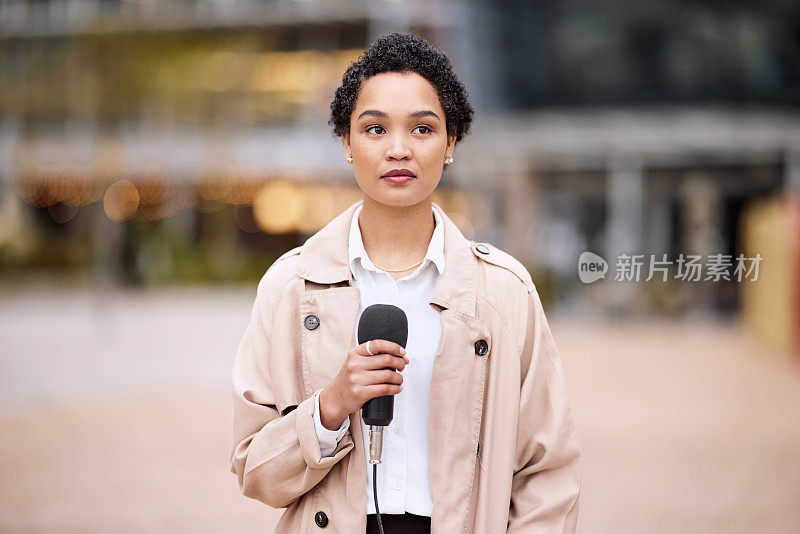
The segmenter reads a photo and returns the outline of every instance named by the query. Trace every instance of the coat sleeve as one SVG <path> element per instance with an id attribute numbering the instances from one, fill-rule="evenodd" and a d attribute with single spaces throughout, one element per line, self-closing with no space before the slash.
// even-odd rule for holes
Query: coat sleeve
<path id="1" fill-rule="evenodd" d="M 277 508 L 288 506 L 321 481 L 335 464 L 347 455 L 355 446 L 349 431 L 339 442 L 331 457 L 322 458 L 313 420 L 314 396 L 310 396 L 298 404 L 296 409 L 284 410 L 283 414 L 278 410 L 273 385 L 282 378 L 272 374 L 270 364 L 271 348 L 268 330 L 277 296 L 271 296 L 273 284 L 268 283 L 266 274 L 259 285 L 250 320 L 235 356 L 231 380 L 233 400 L 233 447 L 230 457 L 230 471 L 237 475 L 241 494 Z"/>
<path id="2" fill-rule="evenodd" d="M 508 533 L 542 534 L 573 533 L 576 527 L 581 479 L 581 452 L 558 352 L 537 292 L 534 287 L 529 293 L 527 327 L 521 358 L 521 391 L 516 452 L 508 526 Z"/>

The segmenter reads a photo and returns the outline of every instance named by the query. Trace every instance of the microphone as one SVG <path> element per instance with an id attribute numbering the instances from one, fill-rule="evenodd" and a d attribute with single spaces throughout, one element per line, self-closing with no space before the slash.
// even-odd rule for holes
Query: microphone
<path id="1" fill-rule="evenodd" d="M 358 327 L 358 344 L 375 339 L 382 339 L 394 342 L 405 348 L 408 336 L 408 322 L 407 317 L 403 310 L 397 306 L 385 304 L 373 304 L 363 310 Z M 383 428 L 391 422 L 393 417 L 393 394 L 371 399 L 362 406 L 362 420 L 370 426 L 370 464 L 374 465 L 381 462 Z"/>

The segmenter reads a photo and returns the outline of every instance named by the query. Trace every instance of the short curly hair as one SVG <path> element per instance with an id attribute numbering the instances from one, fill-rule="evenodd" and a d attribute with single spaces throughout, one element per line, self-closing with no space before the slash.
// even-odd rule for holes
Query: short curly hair
<path id="1" fill-rule="evenodd" d="M 409 33 L 396 32 L 378 38 L 344 73 L 341 86 L 337 89 L 333 100 L 330 105 L 331 117 L 327 124 L 332 125 L 334 135 L 341 136 L 350 131 L 350 121 L 362 83 L 374 75 L 386 72 L 415 72 L 429 81 L 436 90 L 445 116 L 448 136 L 456 135 L 456 141 L 460 141 L 469 131 L 474 112 L 469 100 L 467 90 L 456 75 L 448 58 L 440 51 L 423 38 Z"/>

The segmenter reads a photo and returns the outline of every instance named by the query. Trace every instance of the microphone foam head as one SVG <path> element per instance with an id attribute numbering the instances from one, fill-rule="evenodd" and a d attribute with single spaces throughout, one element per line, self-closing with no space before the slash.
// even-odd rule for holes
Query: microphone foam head
<path id="1" fill-rule="evenodd" d="M 408 321 L 405 312 L 397 306 L 386 304 L 373 304 L 363 310 L 358 327 L 358 344 L 375 339 L 383 339 L 394 342 L 405 348 L 408 336 Z"/>

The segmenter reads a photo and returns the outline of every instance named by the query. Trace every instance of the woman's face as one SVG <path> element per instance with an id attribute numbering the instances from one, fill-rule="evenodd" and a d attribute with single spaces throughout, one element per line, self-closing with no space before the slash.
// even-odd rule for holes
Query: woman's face
<path id="1" fill-rule="evenodd" d="M 393 206 L 413 206 L 430 197 L 441 179 L 445 158 L 454 152 L 455 136 L 448 137 L 444 113 L 435 89 L 425 78 L 416 73 L 385 72 L 371 77 L 362 84 L 350 122 L 350 132 L 342 136 L 346 154 L 351 154 L 356 181 L 364 193 L 378 203 Z M 409 176 L 387 177 L 391 171 L 398 171 Z"/>

